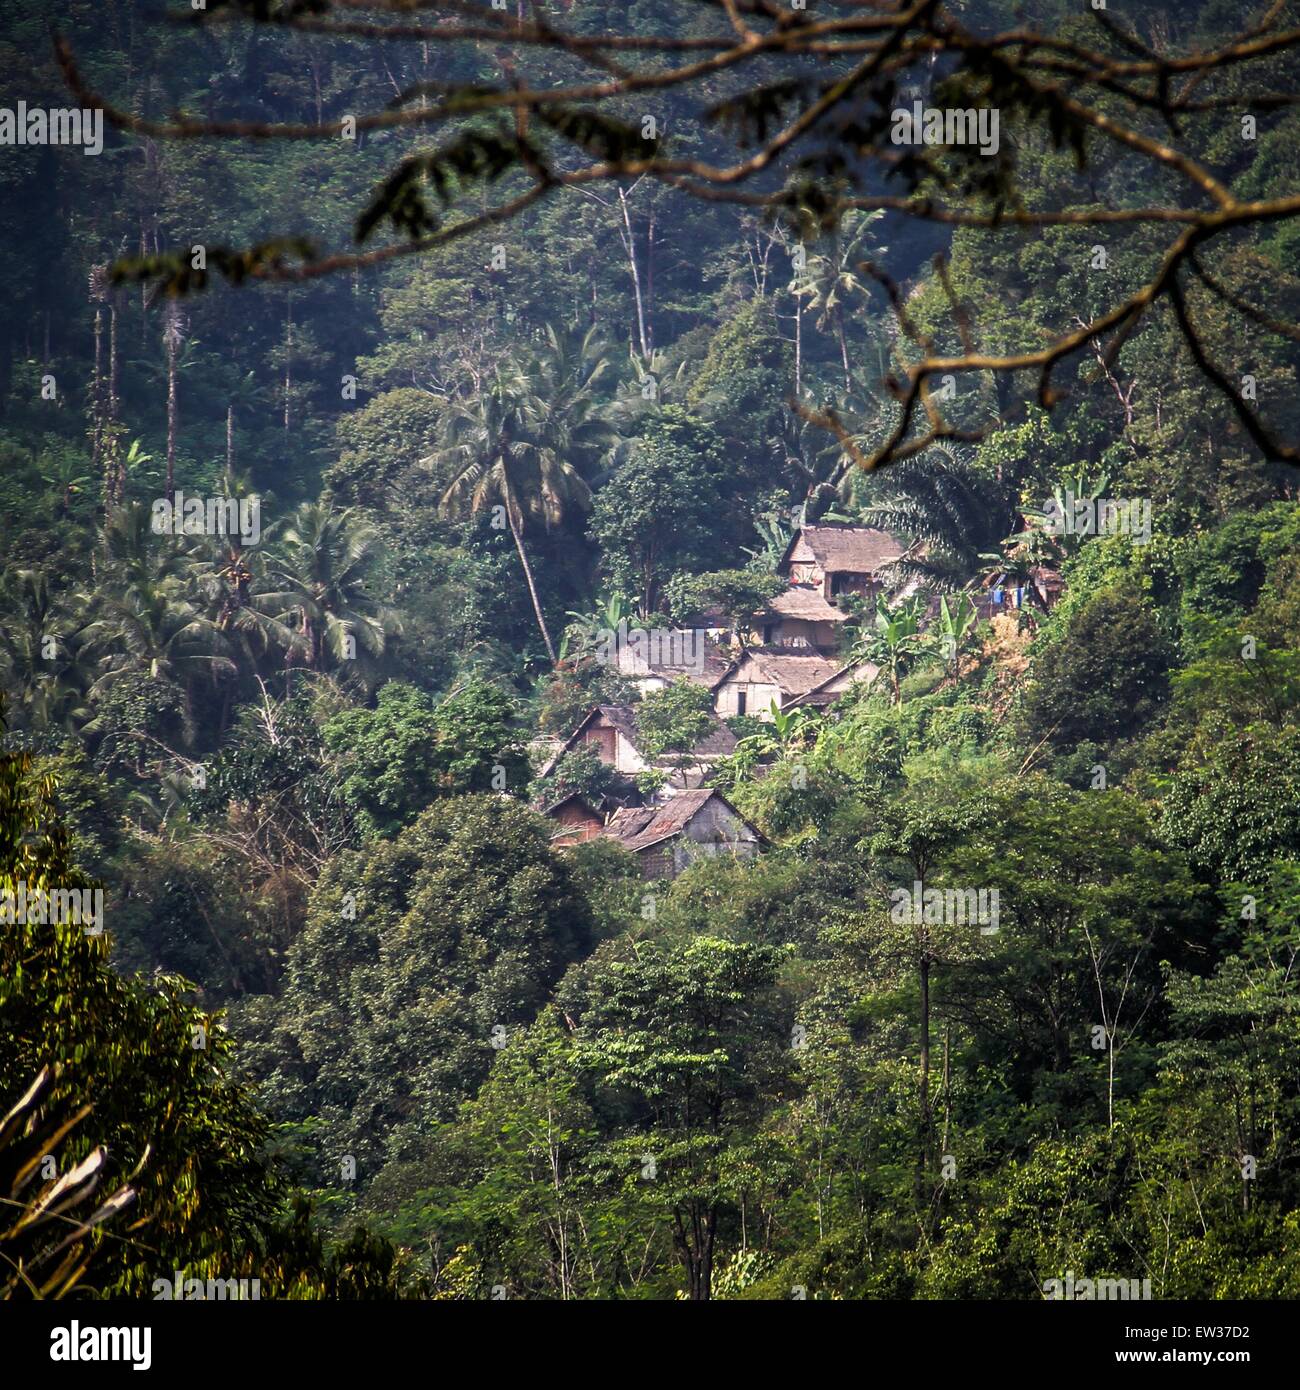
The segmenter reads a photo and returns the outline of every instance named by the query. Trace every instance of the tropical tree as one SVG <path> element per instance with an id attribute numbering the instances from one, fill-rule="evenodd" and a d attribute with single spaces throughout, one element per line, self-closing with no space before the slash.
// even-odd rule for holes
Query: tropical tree
<path id="1" fill-rule="evenodd" d="M 712 691 L 685 678 L 681 678 L 661 689 L 649 692 L 637 706 L 637 724 L 643 750 L 653 758 L 674 754 L 686 757 L 715 725 Z"/>
<path id="2" fill-rule="evenodd" d="M 21 1101 L 2 1123 L 36 1121 L 29 1135 L 38 1147 L 52 1147 L 52 1138 L 30 1111 L 33 1081 L 50 1069 L 38 1099 L 49 1117 L 61 1116 L 63 1132 L 58 1154 L 61 1195 L 80 1198 L 64 1230 L 80 1242 L 90 1218 L 107 1219 L 134 1189 L 130 1220 L 100 1245 L 89 1235 L 84 1255 L 96 1254 L 90 1273 L 100 1290 L 140 1298 L 159 1274 L 210 1260 L 219 1269 L 231 1267 L 255 1244 L 259 1227 L 271 1221 L 281 1194 L 263 1155 L 268 1129 L 247 1088 L 233 1079 L 233 1041 L 217 1017 L 194 1004 L 191 984 L 162 974 L 145 983 L 122 978 L 109 963 L 110 935 L 64 920 L 49 922 L 34 912 L 0 931 L 0 1093 Z M 37 776 L 28 754 L 0 752 L 0 895 L 94 888 L 71 861 L 69 829 L 58 813 L 59 789 L 52 776 Z M 111 1210 L 86 1203 L 86 1179 L 95 1176 Z M 4 1255 L 17 1254 L 7 1216 L 1 1216 Z M 39 1268 L 51 1278 L 62 1269 L 42 1255 Z M 75 1264 L 50 1289 L 64 1288 Z M 0 1176 L 11 1154 L 0 1151 Z M 1 1283 L 14 1271 L 7 1260 Z"/>
<path id="3" fill-rule="evenodd" d="M 102 534 L 102 587 L 123 590 L 138 586 L 154 586 L 169 578 L 189 579 L 194 574 L 193 538 L 180 538 L 154 533 L 150 506 L 146 502 L 132 501 L 115 508 L 109 515 Z"/>
<path id="4" fill-rule="evenodd" d="M 90 677 L 80 639 L 82 622 L 80 601 L 52 591 L 47 575 L 40 570 L 24 569 L 11 572 L 0 587 L 0 682 L 8 691 L 25 727 L 36 732 L 53 727 L 69 729 L 87 716 L 83 696 Z"/>
<path id="5" fill-rule="evenodd" d="M 859 277 L 856 268 L 868 254 L 883 255 L 887 249 L 876 244 L 872 226 L 884 216 L 883 210 L 869 212 L 850 212 L 844 216 L 832 235 L 829 251 L 808 256 L 805 274 L 792 292 L 807 301 L 809 309 L 817 315 L 816 324 L 819 331 L 825 331 L 832 325 L 840 350 L 845 397 L 852 392 L 852 382 L 844 313 L 846 303 L 855 295 L 866 297 L 867 287 Z"/>
<path id="6" fill-rule="evenodd" d="M 1008 489 L 978 472 L 969 455 L 952 446 L 937 445 L 874 476 L 877 494 L 862 516 L 866 524 L 889 532 L 909 543 L 905 554 L 888 567 L 888 577 L 896 587 L 916 579 L 934 588 L 958 590 L 979 572 L 984 554 L 999 549 L 1002 541 L 1016 526 L 1018 514 Z"/>
<path id="7" fill-rule="evenodd" d="M 374 658 L 384 654 L 389 637 L 401 631 L 397 616 L 380 606 L 365 588 L 378 558 L 378 536 L 373 527 L 360 519 L 353 509 L 336 510 L 329 500 L 302 503 L 276 533 L 266 564 L 268 589 L 252 597 L 255 608 L 293 636 L 292 647 L 312 671 L 355 658 L 359 647 Z"/>
<path id="8" fill-rule="evenodd" d="M 674 406 L 665 407 L 629 447 L 595 497 L 588 533 L 601 549 L 603 567 L 612 585 L 636 596 L 640 616 L 647 619 L 659 612 L 666 582 L 683 569 L 698 573 L 721 546 L 727 523 L 727 504 L 734 495 L 734 480 L 729 475 L 720 437 L 708 423 Z"/>
<path id="9" fill-rule="evenodd" d="M 582 465 L 593 465 L 612 441 L 612 430 L 596 405 L 594 390 L 608 363 L 592 330 L 576 341 L 547 328 L 544 350 L 504 361 L 472 397 L 453 400 L 445 414 L 439 447 L 422 462 L 451 475 L 439 504 L 444 516 L 477 515 L 488 512 L 508 525 L 524 573 L 536 619 L 552 666 L 558 661 L 523 541 L 528 524 L 540 522 L 547 530 L 560 524 L 571 511 L 588 509 L 592 491 Z"/>
<path id="10" fill-rule="evenodd" d="M 86 627 L 84 636 L 88 651 L 96 658 L 101 673 L 89 689 L 92 701 L 100 698 L 124 677 L 140 674 L 178 690 L 183 696 L 187 722 L 192 729 L 194 686 L 200 679 L 212 682 L 223 676 L 233 676 L 238 672 L 224 637 L 196 604 L 181 580 L 170 577 L 155 583 L 138 583 L 122 591 L 109 591 L 99 598 L 95 617 Z"/>
<path id="11" fill-rule="evenodd" d="M 917 660 L 932 649 L 931 640 L 920 631 L 920 620 L 927 604 L 923 595 L 916 595 L 894 607 L 890 606 L 885 596 L 877 595 L 877 604 L 872 627 L 864 633 L 856 645 L 853 659 L 872 661 L 888 670 L 893 703 L 901 703 L 901 680 Z"/>
<path id="12" fill-rule="evenodd" d="M 528 763 L 514 728 L 517 711 L 509 694 L 483 680 L 470 680 L 436 703 L 427 694 L 404 682 L 390 681 L 379 689 L 376 709 L 348 708 L 334 715 L 322 728 L 323 745 L 331 752 L 340 791 L 365 830 L 390 837 L 397 834 L 436 798 L 468 792 L 521 791 L 528 778 Z"/>
<path id="13" fill-rule="evenodd" d="M 749 636 L 756 615 L 787 587 L 785 580 L 774 573 L 759 573 L 754 569 L 710 571 L 702 574 L 677 576 L 665 589 L 673 617 L 680 622 L 695 614 L 713 613 L 720 617 L 725 628 L 743 645 Z"/>
<path id="14" fill-rule="evenodd" d="M 781 1005 L 774 986 L 781 953 L 773 948 L 699 935 L 675 948 L 649 942 L 632 961 L 613 962 L 594 982 L 590 1008 L 578 1021 L 579 1057 L 595 1083 L 611 1097 L 623 1097 L 627 1124 L 609 1140 L 607 1163 L 612 1173 L 653 1172 L 644 1195 L 666 1220 L 685 1271 L 689 1299 L 709 1300 L 724 1216 L 736 1207 L 745 1166 L 758 1146 L 752 1128 L 768 1099 L 778 1093 L 788 1066 Z"/>

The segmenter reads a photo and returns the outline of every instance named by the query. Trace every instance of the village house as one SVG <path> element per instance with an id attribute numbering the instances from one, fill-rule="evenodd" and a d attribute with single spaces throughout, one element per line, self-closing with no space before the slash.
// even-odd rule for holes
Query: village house
<path id="1" fill-rule="evenodd" d="M 792 585 L 773 599 L 754 619 L 753 640 L 756 644 L 768 647 L 807 649 L 823 654 L 835 651 L 838 644 L 838 631 L 848 620 L 847 615 L 828 601 L 818 589 L 810 585 Z"/>
<path id="2" fill-rule="evenodd" d="M 684 678 L 709 689 L 725 670 L 730 659 L 730 651 L 718 641 L 719 634 L 713 630 L 694 628 L 643 631 L 635 628 L 626 628 L 613 635 L 609 644 L 613 667 L 638 689 L 640 696 L 664 688 Z"/>
<path id="3" fill-rule="evenodd" d="M 544 815 L 556 822 L 559 827 L 551 836 L 551 844 L 558 848 L 586 842 L 603 834 L 607 819 L 590 804 L 582 794 L 574 792 L 544 809 Z"/>
<path id="4" fill-rule="evenodd" d="M 699 857 L 731 854 L 741 858 L 755 855 L 767 841 L 716 789 L 698 788 L 679 794 L 666 803 L 619 809 L 606 818 L 577 792 L 549 806 L 543 814 L 558 824 L 550 842 L 557 848 L 567 848 L 604 836 L 636 855 L 644 878 L 674 878 Z"/>
<path id="5" fill-rule="evenodd" d="M 855 594 L 872 600 L 882 589 L 881 570 L 904 553 L 903 546 L 888 533 L 868 527 L 840 525 L 813 525 L 800 527 L 790 542 L 776 569 L 793 585 L 813 587 L 831 604 L 840 595 Z"/>
<path id="6" fill-rule="evenodd" d="M 674 878 L 698 858 L 726 854 L 747 858 L 757 854 L 766 842 L 760 832 L 741 815 L 717 789 L 699 788 L 685 791 L 661 805 L 620 809 L 610 818 L 603 833 L 637 856 L 643 877 L 649 879 Z"/>
<path id="7" fill-rule="evenodd" d="M 792 698 L 784 708 L 807 706 L 823 710 L 837 701 L 855 684 L 870 684 L 878 676 L 880 669 L 875 663 L 864 661 L 854 665 L 842 666 L 831 676 L 804 694 Z"/>
<path id="8" fill-rule="evenodd" d="M 661 793 L 670 796 L 685 789 L 698 786 L 714 761 L 732 752 L 737 744 L 734 736 L 720 721 L 687 753 L 667 753 L 652 757 L 643 750 L 634 707 L 629 705 L 603 705 L 592 708 L 541 769 L 540 776 L 548 776 L 566 752 L 584 745 L 592 748 L 603 762 L 628 779 L 652 769 L 668 773 L 668 780 Z"/>
<path id="9" fill-rule="evenodd" d="M 744 714 L 770 721 L 773 701 L 780 711 L 796 703 L 831 703 L 857 679 L 874 679 L 878 669 L 866 662 L 852 667 L 811 650 L 755 648 L 741 654 L 714 688 L 715 712 L 722 720 Z M 820 696 L 821 700 L 807 697 Z"/>

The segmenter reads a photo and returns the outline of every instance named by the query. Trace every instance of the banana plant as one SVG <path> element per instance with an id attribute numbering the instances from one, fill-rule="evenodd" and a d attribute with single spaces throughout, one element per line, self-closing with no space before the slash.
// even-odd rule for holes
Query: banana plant
<path id="1" fill-rule="evenodd" d="M 771 720 L 754 733 L 741 738 L 730 756 L 716 763 L 713 784 L 729 788 L 750 776 L 757 765 L 773 758 L 808 750 L 816 741 L 821 715 L 810 707 L 798 706 L 783 712 L 774 699 L 770 705 Z"/>
<path id="2" fill-rule="evenodd" d="M 877 598 L 873 627 L 859 639 L 853 654 L 856 659 L 868 659 L 888 671 L 893 704 L 901 704 L 901 679 L 911 668 L 917 659 L 931 649 L 930 640 L 920 632 L 920 622 L 926 606 L 925 597 L 918 595 L 891 608 L 882 593 Z"/>
<path id="3" fill-rule="evenodd" d="M 1070 556 L 1076 553 L 1088 537 L 1087 532 L 1081 535 L 1072 524 L 1073 506 L 1081 501 L 1092 507 L 1103 497 L 1110 483 L 1109 475 L 1103 472 L 1097 480 L 1091 480 L 1081 471 L 1054 488 L 1051 501 L 1040 509 L 1029 509 L 1025 516 L 1031 523 L 1027 530 L 1009 538 L 1007 544 L 1018 544 L 1025 548 L 1047 553 L 1053 545 L 1059 557 Z"/>
<path id="4" fill-rule="evenodd" d="M 806 748 L 810 734 L 815 742 L 815 728 L 819 721 L 819 717 L 814 710 L 806 706 L 797 706 L 787 711 L 780 710 L 775 698 L 771 703 L 772 726 L 778 748 L 783 754 L 797 747 Z"/>
<path id="5" fill-rule="evenodd" d="M 586 613 L 570 610 L 565 615 L 571 620 L 563 635 L 559 650 L 559 660 L 563 661 L 569 658 L 578 659 L 598 642 L 601 632 L 617 632 L 620 624 L 630 616 L 631 610 L 629 602 L 621 592 L 613 592 L 606 600 L 603 606 L 592 612 Z"/>
<path id="6" fill-rule="evenodd" d="M 750 558 L 748 568 L 764 573 L 770 573 L 774 571 L 782 558 L 793 536 L 793 529 L 784 521 L 779 513 L 769 512 L 754 518 L 753 525 L 761 544 L 759 549 L 740 547 Z"/>
<path id="7" fill-rule="evenodd" d="M 967 594 L 954 595 L 955 602 L 950 606 L 948 595 L 941 597 L 938 616 L 932 637 L 945 664 L 954 676 L 957 671 L 958 660 L 962 646 L 974 627 L 976 619 L 975 605 Z"/>

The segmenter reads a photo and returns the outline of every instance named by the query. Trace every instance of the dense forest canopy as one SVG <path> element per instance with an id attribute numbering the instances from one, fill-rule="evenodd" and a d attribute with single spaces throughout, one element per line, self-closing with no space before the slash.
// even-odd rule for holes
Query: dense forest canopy
<path id="1" fill-rule="evenodd" d="M 28 1153 L 87 1170 L 70 1252 L 47 1226 L 0 1221 L 0 1291 L 149 1295 L 157 1278 L 259 1278 L 264 1298 L 1035 1298 L 1070 1277 L 1137 1282 L 1150 1298 L 1300 1297 L 1300 592 L 1296 4 L 1150 0 L 776 5 L 521 0 L 517 5 L 218 2 L 165 15 L 138 0 L 0 0 L 0 111 L 106 108 L 101 145 L 0 142 L 0 709 L 0 1197 L 39 1207 Z M 975 145 L 896 138 L 895 111 L 970 111 Z M 24 905 L 73 895 L 99 905 L 90 923 Z"/>

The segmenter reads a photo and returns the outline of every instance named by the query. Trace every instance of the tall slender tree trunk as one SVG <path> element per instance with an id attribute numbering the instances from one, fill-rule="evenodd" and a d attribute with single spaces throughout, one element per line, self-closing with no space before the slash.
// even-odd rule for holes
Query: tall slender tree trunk
<path id="1" fill-rule="evenodd" d="M 290 299 L 287 303 L 286 324 L 286 342 L 284 380 L 283 425 L 285 435 L 289 433 L 291 418 L 292 359 L 293 338 L 292 333 L 292 302 Z"/>
<path id="2" fill-rule="evenodd" d="M 655 217 L 653 209 L 648 213 L 646 247 L 646 325 L 648 349 L 652 357 L 655 349 L 654 318 L 655 310 L 655 279 L 654 275 L 655 255 Z"/>
<path id="3" fill-rule="evenodd" d="M 1114 1124 L 1115 1053 L 1113 1036 L 1107 1035 L 1108 1081 L 1108 1130 L 1113 1132 Z"/>
<path id="4" fill-rule="evenodd" d="M 944 1036 L 942 1074 L 943 1084 L 942 1096 L 944 1111 L 944 1120 L 941 1152 L 947 1154 L 951 1122 L 951 1024 L 945 1026 Z"/>
<path id="5" fill-rule="evenodd" d="M 168 365 L 167 437 L 166 456 L 166 493 L 169 503 L 174 500 L 175 486 L 175 456 L 177 425 L 177 342 L 179 331 L 169 331 L 167 349 Z"/>
<path id="6" fill-rule="evenodd" d="M 507 498 L 506 509 L 512 535 L 524 572 L 535 614 L 552 666 L 557 665 L 557 656 L 546 623 L 536 588 L 532 571 L 524 549 L 522 535 L 515 512 L 513 499 Z"/>
<path id="7" fill-rule="evenodd" d="M 624 225 L 623 241 L 628 258 L 630 273 L 633 285 L 639 344 L 642 357 L 647 363 L 652 358 L 640 274 L 636 256 L 634 231 L 631 223 L 628 203 L 625 191 L 620 186 L 618 190 Z"/>
<path id="8" fill-rule="evenodd" d="M 233 475 L 233 405 L 228 403 L 226 422 L 226 479 L 228 489 Z"/>
<path id="9" fill-rule="evenodd" d="M 842 311 L 837 308 L 835 317 L 839 347 L 840 345 L 846 400 L 851 391 L 852 383 Z"/>
<path id="10" fill-rule="evenodd" d="M 94 361 L 91 405 L 92 423 L 92 472 L 96 474 L 102 462 L 103 446 L 103 317 L 102 307 L 96 307 L 94 315 Z"/>
<path id="11" fill-rule="evenodd" d="M 118 366 L 117 333 L 118 320 L 116 304 L 110 301 L 109 310 L 109 351 L 107 429 L 107 448 L 108 460 L 105 468 L 112 472 L 112 491 L 114 503 L 120 503 L 124 497 L 125 483 L 121 446 L 117 428 L 118 406 Z"/>
<path id="12" fill-rule="evenodd" d="M 920 1076 L 919 1080 L 920 1140 L 918 1151 L 918 1187 L 928 1166 L 930 1119 L 929 1081 L 930 1055 L 930 980 L 931 962 L 927 949 L 922 950 L 919 966 L 920 1002 Z"/>
<path id="13" fill-rule="evenodd" d="M 797 401 L 801 398 L 802 350 L 802 301 L 796 294 L 795 333 L 795 395 Z"/>

